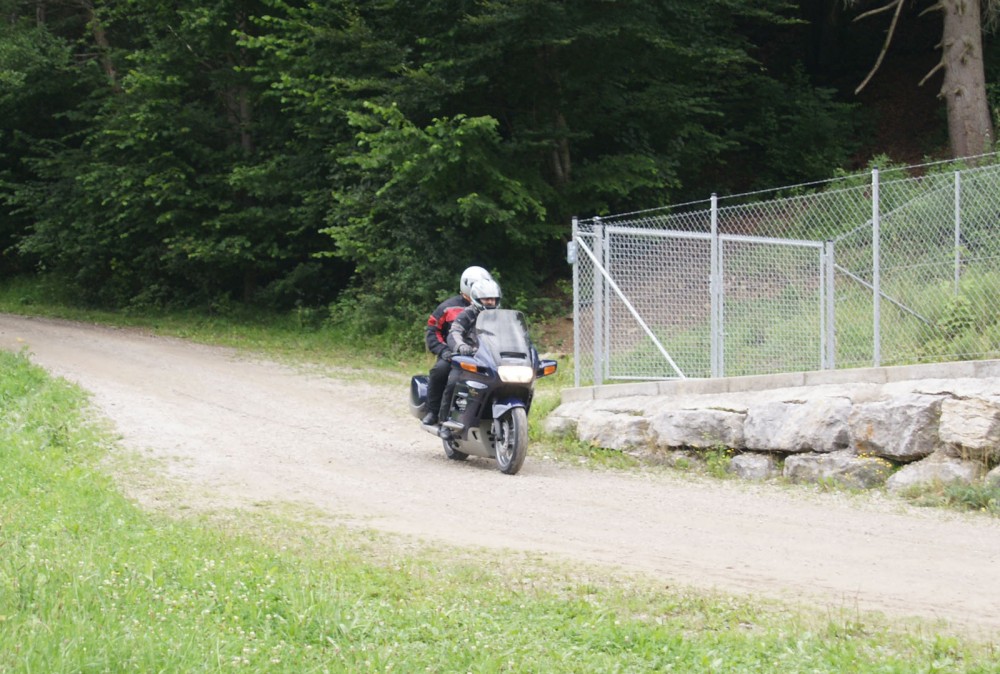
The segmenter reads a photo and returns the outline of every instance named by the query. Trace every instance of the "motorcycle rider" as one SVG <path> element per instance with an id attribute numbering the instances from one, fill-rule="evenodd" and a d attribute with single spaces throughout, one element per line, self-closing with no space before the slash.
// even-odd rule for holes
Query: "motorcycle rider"
<path id="1" fill-rule="evenodd" d="M 453 320 L 471 304 L 471 289 L 476 282 L 483 280 L 493 280 L 491 274 L 481 266 L 470 266 L 464 270 L 460 278 L 460 293 L 447 299 L 439 304 L 429 316 L 425 332 L 425 342 L 429 351 L 438 357 L 429 372 L 427 392 L 428 413 L 421 419 L 421 423 L 427 425 L 435 425 L 439 422 L 438 411 L 441 406 L 441 400 L 449 375 L 452 352 L 447 343 L 448 334 Z"/>
<path id="2" fill-rule="evenodd" d="M 453 354 L 466 355 L 474 355 L 478 347 L 478 340 L 475 329 L 478 316 L 483 310 L 499 309 L 502 293 L 498 284 L 492 278 L 477 281 L 473 284 L 470 293 L 471 304 L 453 319 L 447 338 L 448 347 Z M 452 399 L 459 375 L 459 368 L 451 368 L 449 363 L 450 371 L 440 404 L 438 419 L 447 419 L 451 407 Z"/>

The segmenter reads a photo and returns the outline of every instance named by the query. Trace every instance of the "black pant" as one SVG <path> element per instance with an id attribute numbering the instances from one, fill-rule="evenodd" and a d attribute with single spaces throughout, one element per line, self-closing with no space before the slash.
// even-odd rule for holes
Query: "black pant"
<path id="1" fill-rule="evenodd" d="M 442 423 L 449 418 L 454 391 L 457 385 L 461 370 L 458 367 L 450 368 L 440 405 L 439 419 Z"/>
<path id="2" fill-rule="evenodd" d="M 430 369 L 428 378 L 427 397 L 428 410 L 437 414 L 442 404 L 442 394 L 445 388 L 448 377 L 451 367 L 450 361 L 438 358 L 434 365 Z"/>

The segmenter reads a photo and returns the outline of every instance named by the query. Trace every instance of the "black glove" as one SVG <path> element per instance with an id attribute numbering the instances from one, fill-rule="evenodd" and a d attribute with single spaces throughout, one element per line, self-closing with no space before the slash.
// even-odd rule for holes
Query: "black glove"
<path id="1" fill-rule="evenodd" d="M 475 354 L 476 350 L 474 347 L 466 344 L 462 344 L 458 346 L 458 354 L 465 356 L 470 356 Z"/>
<path id="2" fill-rule="evenodd" d="M 439 352 L 438 357 L 446 361 L 450 361 L 453 355 L 452 351 L 448 348 L 444 348 L 443 350 Z"/>

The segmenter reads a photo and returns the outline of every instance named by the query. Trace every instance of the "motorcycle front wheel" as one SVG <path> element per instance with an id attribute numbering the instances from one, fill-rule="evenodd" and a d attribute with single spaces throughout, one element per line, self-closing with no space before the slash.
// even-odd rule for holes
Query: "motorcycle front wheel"
<path id="1" fill-rule="evenodd" d="M 495 453 L 499 468 L 503 473 L 512 475 L 517 473 L 522 466 L 527 454 L 528 434 L 527 414 L 524 408 L 516 407 L 511 409 L 496 420 L 497 432 L 494 441 Z"/>

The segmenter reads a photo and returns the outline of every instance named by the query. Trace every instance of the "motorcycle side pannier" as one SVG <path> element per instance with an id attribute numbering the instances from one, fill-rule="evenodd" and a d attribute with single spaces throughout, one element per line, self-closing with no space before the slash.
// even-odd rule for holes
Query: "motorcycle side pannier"
<path id="1" fill-rule="evenodd" d="M 410 409 L 411 413 L 418 418 L 422 418 L 428 411 L 427 401 L 428 375 L 416 375 L 411 378 L 410 393 Z"/>

